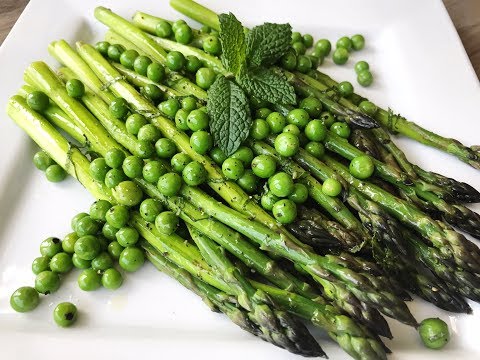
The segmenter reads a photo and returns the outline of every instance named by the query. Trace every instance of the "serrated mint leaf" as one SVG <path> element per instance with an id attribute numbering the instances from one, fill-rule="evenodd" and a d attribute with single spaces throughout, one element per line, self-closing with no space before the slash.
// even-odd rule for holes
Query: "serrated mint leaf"
<path id="1" fill-rule="evenodd" d="M 257 98 L 263 100 L 273 103 L 284 104 L 296 104 L 296 96 L 294 88 L 287 81 L 282 74 L 276 72 L 272 69 L 264 68 L 256 68 L 256 69 L 243 72 L 237 77 L 237 80 L 242 87 L 248 94 Z"/>
<path id="2" fill-rule="evenodd" d="M 239 71 L 240 67 L 245 63 L 246 55 L 246 44 L 244 30 L 242 25 L 232 13 L 219 15 L 220 31 L 219 36 L 222 48 L 221 60 L 224 67 L 229 71 L 235 74 Z"/>
<path id="3" fill-rule="evenodd" d="M 207 110 L 210 117 L 210 130 L 216 145 L 228 156 L 234 153 L 248 136 L 252 122 L 248 100 L 242 89 L 233 81 L 220 76 L 208 90 L 208 95 Z"/>
<path id="4" fill-rule="evenodd" d="M 262 25 L 254 27 L 247 35 L 247 60 L 250 67 L 254 67 L 262 65 L 272 65 L 291 48 L 291 36 L 292 32 L 290 24 L 280 24 L 266 23 Z"/>

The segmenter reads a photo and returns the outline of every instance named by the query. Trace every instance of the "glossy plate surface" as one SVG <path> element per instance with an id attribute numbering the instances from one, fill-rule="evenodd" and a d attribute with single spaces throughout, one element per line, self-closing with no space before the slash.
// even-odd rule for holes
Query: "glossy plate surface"
<path id="1" fill-rule="evenodd" d="M 21 360 L 36 359 L 149 359 L 295 359 L 299 358 L 248 335 L 220 315 L 210 312 L 200 299 L 148 264 L 136 274 L 127 275 L 124 286 L 116 292 L 101 290 L 91 293 L 82 292 L 76 285 L 77 271 L 65 278 L 59 292 L 45 298 L 34 312 L 22 315 L 10 310 L 9 299 L 11 292 L 20 286 L 33 284 L 34 276 L 30 270 L 31 261 L 39 255 L 39 245 L 42 239 L 53 235 L 62 237 L 69 232 L 70 218 L 78 212 L 86 211 L 93 198 L 72 178 L 60 184 L 47 183 L 43 174 L 35 169 L 31 160 L 36 147 L 27 137 L 2 111 L 8 99 L 21 86 L 23 71 L 31 61 L 42 59 L 55 66 L 46 49 L 49 42 L 60 38 L 93 42 L 100 40 L 106 29 L 93 18 L 93 8 L 98 5 L 107 6 L 127 18 L 139 9 L 173 20 L 179 16 L 165 1 L 32 0 L 0 49 L 0 154 L 0 358 Z M 356 85 L 353 63 L 359 60 L 368 60 L 376 80 L 369 89 L 356 88 L 361 93 L 428 128 L 470 144 L 480 142 L 480 123 L 478 117 L 480 94 L 479 84 L 459 39 L 441 2 L 434 0 L 383 1 L 379 0 L 301 1 L 256 0 L 220 2 L 203 0 L 216 11 L 231 11 L 249 27 L 264 22 L 290 22 L 295 30 L 311 34 L 316 38 L 326 37 L 334 41 L 343 35 L 364 34 L 367 40 L 366 48 L 352 56 L 345 66 L 335 66 L 329 58 L 321 68 L 336 79 L 349 80 Z M 414 360 L 439 359 L 479 359 L 480 306 L 472 304 L 475 314 L 458 316 L 441 311 L 417 299 L 410 306 L 417 319 L 437 316 L 448 322 L 452 333 L 452 342 L 442 351 L 429 351 L 422 346 L 415 330 L 390 321 L 395 339 L 386 343 L 394 352 L 390 359 Z M 449 156 L 404 139 L 400 143 L 411 159 L 428 169 L 436 170 L 480 188 L 480 173 Z M 80 313 L 78 324 L 70 329 L 60 329 L 52 322 L 53 307 L 62 300 L 77 303 Z M 349 358 L 320 331 L 313 330 L 330 358 L 338 360 Z"/>

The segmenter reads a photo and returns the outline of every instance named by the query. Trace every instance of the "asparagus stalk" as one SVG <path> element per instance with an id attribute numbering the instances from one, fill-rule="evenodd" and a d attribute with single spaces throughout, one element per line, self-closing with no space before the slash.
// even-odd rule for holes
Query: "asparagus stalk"
<path id="1" fill-rule="evenodd" d="M 50 103 L 47 108 L 43 111 L 43 115 L 54 125 L 60 128 L 68 128 L 67 133 L 82 146 L 86 146 L 86 140 L 84 136 L 82 131 L 77 126 L 64 116 L 64 112 L 57 106 L 53 103 Z M 17 94 L 24 98 L 26 98 L 28 94 L 34 91 L 35 89 L 28 85 L 24 85 L 18 90 Z"/>
<path id="2" fill-rule="evenodd" d="M 376 172 L 381 178 L 393 184 L 412 196 L 420 198 L 426 201 L 441 211 L 446 221 L 475 236 L 480 238 L 480 216 L 463 205 L 452 205 L 446 202 L 443 198 L 448 198 L 449 194 L 442 189 L 434 185 L 425 182 L 421 180 L 411 180 L 405 173 L 399 172 L 380 161 L 374 160 Z M 366 155 L 356 148 L 345 140 L 330 132 L 328 132 L 325 142 L 325 146 L 330 150 L 350 160 L 357 156 Z"/>
<path id="3" fill-rule="evenodd" d="M 58 164 L 64 168 L 67 173 L 76 178 L 89 190 L 96 199 L 104 199 L 112 202 L 112 197 L 108 188 L 103 184 L 97 182 L 92 179 L 88 171 L 89 163 L 82 153 L 65 139 L 61 135 L 54 127 L 39 114 L 30 109 L 25 100 L 22 96 L 15 95 L 9 99 L 6 110 L 8 115 L 42 148 L 46 150 L 50 157 Z"/>
<path id="4" fill-rule="evenodd" d="M 354 178 L 344 166 L 329 156 L 324 156 L 325 163 L 333 169 L 347 181 L 352 186 L 356 188 L 366 196 L 384 207 L 395 217 L 417 231 L 432 242 L 446 259 L 453 259 L 456 264 L 465 270 L 471 271 L 478 274 L 480 270 L 478 248 L 462 235 L 447 227 L 440 222 L 434 220 L 420 211 L 414 206 L 394 196 L 382 189 L 370 183 Z"/>
<path id="5" fill-rule="evenodd" d="M 306 356 L 324 356 L 326 355 L 305 327 L 300 323 L 296 321 L 287 314 L 272 307 L 272 302 L 269 298 L 263 291 L 255 289 L 249 282 L 228 259 L 222 251 L 223 249 L 219 247 L 210 239 L 196 230 L 195 228 L 189 226 L 189 230 L 192 238 L 199 248 L 201 253 L 206 260 L 217 272 L 221 273 L 223 278 L 234 290 L 238 295 L 243 297 L 248 303 L 249 316 L 252 321 L 259 326 L 261 332 L 269 341 L 280 347 L 284 348 L 293 353 L 297 353 Z"/>
<path id="6" fill-rule="evenodd" d="M 452 155 L 464 162 L 477 169 L 480 169 L 480 152 L 475 146 L 469 147 L 464 145 L 457 140 L 443 137 L 412 122 L 399 115 L 393 114 L 392 110 L 386 110 L 379 107 L 374 118 L 385 128 L 391 133 L 395 134 L 399 133 L 428 146 L 436 148 Z M 317 71 L 317 79 L 329 87 L 335 87 L 338 83 L 325 74 Z M 352 98 L 352 102 L 358 103 L 366 99 L 356 94 Z"/>

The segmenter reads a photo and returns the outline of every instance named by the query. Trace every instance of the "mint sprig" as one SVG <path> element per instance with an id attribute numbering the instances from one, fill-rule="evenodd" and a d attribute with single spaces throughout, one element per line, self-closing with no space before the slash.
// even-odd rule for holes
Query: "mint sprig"
<path id="1" fill-rule="evenodd" d="M 250 127 L 252 122 L 247 95 L 273 103 L 284 104 L 296 104 L 296 95 L 294 89 L 286 80 L 282 74 L 269 67 L 279 60 L 290 48 L 291 28 L 290 24 L 279 24 L 267 23 L 255 27 L 247 33 L 240 22 L 233 14 L 219 14 L 220 32 L 219 36 L 222 48 L 221 61 L 226 70 L 234 76 L 224 77 L 220 75 L 208 91 L 208 102 L 207 109 L 211 118 L 210 129 L 216 145 L 228 156 L 235 152 L 241 144 L 248 136 Z"/>

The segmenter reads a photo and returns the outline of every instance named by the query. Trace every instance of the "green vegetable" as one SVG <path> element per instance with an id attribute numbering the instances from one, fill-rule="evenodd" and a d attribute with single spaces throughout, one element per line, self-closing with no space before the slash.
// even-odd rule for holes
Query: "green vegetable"
<path id="1" fill-rule="evenodd" d="M 155 146 L 156 153 L 159 158 L 164 159 L 168 159 L 172 157 L 173 155 L 177 153 L 177 149 L 175 143 L 171 140 L 167 138 L 161 138 L 156 141 Z"/>
<path id="2" fill-rule="evenodd" d="M 349 170 L 352 175 L 359 179 L 363 180 L 369 178 L 373 173 L 375 169 L 375 165 L 370 156 L 365 155 L 363 156 L 359 156 L 352 159 L 349 166 Z"/>
<path id="3" fill-rule="evenodd" d="M 128 227 L 123 227 L 118 230 L 116 234 L 116 239 L 118 243 L 124 247 L 128 247 L 136 244 L 139 239 L 139 235 L 136 229 L 131 227 L 126 226 Z"/>
<path id="4" fill-rule="evenodd" d="M 349 54 L 348 50 L 343 47 L 338 47 L 334 52 L 332 56 L 332 58 L 335 64 L 339 65 L 343 65 L 344 64 L 348 61 L 349 55 Z"/>
<path id="5" fill-rule="evenodd" d="M 267 179 L 274 175 L 276 170 L 276 163 L 275 159 L 270 156 L 266 155 L 259 155 L 252 160 L 251 165 L 252 170 L 255 175 L 261 178 Z"/>
<path id="6" fill-rule="evenodd" d="M 95 236 L 91 235 L 87 235 L 79 238 L 76 242 L 74 246 L 75 253 L 80 259 L 87 260 L 93 260 L 100 252 L 100 244 L 98 240 Z"/>
<path id="7" fill-rule="evenodd" d="M 186 24 L 183 24 L 175 28 L 174 35 L 176 41 L 182 44 L 188 44 L 192 41 L 193 37 L 193 33 L 191 28 Z"/>
<path id="8" fill-rule="evenodd" d="M 105 200 L 97 200 L 91 205 L 89 213 L 90 213 L 90 217 L 95 220 L 105 222 L 106 220 L 105 216 L 108 211 L 112 206 L 113 205 L 109 202 Z M 63 246 L 63 241 L 62 244 Z"/>
<path id="9" fill-rule="evenodd" d="M 51 258 L 62 250 L 61 240 L 55 237 L 50 237 L 46 239 L 40 244 L 40 251 L 41 255 L 46 257 Z"/>
<path id="10" fill-rule="evenodd" d="M 60 166 L 56 164 L 52 165 L 51 165 L 46 169 L 45 174 L 47 179 L 51 182 L 59 182 L 64 180 L 67 175 L 66 171 Z"/>
<path id="11" fill-rule="evenodd" d="M 128 272 L 134 272 L 138 270 L 143 264 L 145 260 L 145 257 L 143 251 L 136 247 L 130 247 L 123 250 L 120 255 L 119 260 L 119 264 L 121 268 Z"/>
<path id="12" fill-rule="evenodd" d="M 68 273 L 73 267 L 73 265 L 71 255 L 64 252 L 60 252 L 53 256 L 51 260 L 50 261 L 50 268 L 53 272 L 60 273 Z"/>
<path id="13" fill-rule="evenodd" d="M 252 126 L 250 132 L 250 137 L 251 137 L 256 140 L 262 140 L 266 138 L 270 133 L 270 127 L 266 120 L 262 119 L 257 119 L 253 121 Z"/>
<path id="14" fill-rule="evenodd" d="M 211 35 L 213 36 L 209 36 L 203 40 L 203 50 L 208 53 L 214 55 L 220 55 L 220 54 L 222 50 L 220 41 L 218 37 Z"/>
<path id="15" fill-rule="evenodd" d="M 24 312 L 28 312 L 34 310 L 38 306 L 39 302 L 39 297 L 38 293 L 34 288 L 25 286 L 18 289 L 11 295 L 10 300 L 10 305 L 15 311 L 23 313 Z"/>
<path id="16" fill-rule="evenodd" d="M 301 100 L 300 104 L 300 108 L 304 110 L 309 114 L 310 118 L 314 119 L 319 117 L 321 113 L 322 109 L 322 104 L 318 98 L 311 96 L 305 98 Z"/>
<path id="17" fill-rule="evenodd" d="M 321 55 L 325 57 L 325 56 L 329 55 L 329 54 L 331 50 L 331 44 L 329 40 L 325 39 L 319 39 L 315 44 L 315 50 Z"/>
<path id="18" fill-rule="evenodd" d="M 192 160 L 189 155 L 188 155 L 184 153 L 176 153 L 171 159 L 171 163 L 172 169 L 176 172 L 181 173 L 185 168 Z"/>
<path id="19" fill-rule="evenodd" d="M 34 91 L 30 93 L 29 93 L 26 98 L 28 106 L 34 110 L 40 112 L 41 112 L 45 111 L 49 104 L 49 99 L 47 95 L 43 92 L 41 91 Z"/>
<path id="20" fill-rule="evenodd" d="M 344 82 L 339 83 L 337 87 L 339 92 L 341 96 L 345 97 L 349 97 L 354 93 L 354 89 L 352 84 L 351 83 L 347 81 L 342 81 Z"/>
<path id="21" fill-rule="evenodd" d="M 55 272 L 46 270 L 40 273 L 36 276 L 35 281 L 35 289 L 39 293 L 47 295 L 56 292 L 60 286 L 60 279 L 59 275 Z"/>
<path id="22" fill-rule="evenodd" d="M 113 265 L 113 261 L 111 257 L 108 252 L 102 252 L 94 258 L 91 263 L 91 266 L 93 270 L 100 271 L 104 271 L 112 267 Z"/>
<path id="23" fill-rule="evenodd" d="M 356 73 L 358 74 L 363 71 L 365 70 L 369 70 L 369 64 L 365 61 L 362 60 L 357 62 L 354 67 Z"/>
<path id="24" fill-rule="evenodd" d="M 440 349 L 444 347 L 448 342 L 450 340 L 450 336 L 448 326 L 445 322 L 438 318 L 430 318 L 422 320 L 418 329 L 421 338 L 426 347 L 433 349 Z"/>
<path id="25" fill-rule="evenodd" d="M 347 50 L 347 51 L 351 51 L 353 47 L 353 41 L 349 38 L 345 36 L 337 40 L 336 47 L 339 48 L 343 48 Z"/>
<path id="26" fill-rule="evenodd" d="M 360 85 L 366 87 L 370 86 L 373 82 L 373 77 L 372 73 L 368 70 L 363 70 L 359 72 L 357 76 L 357 80 Z"/>
<path id="27" fill-rule="evenodd" d="M 166 59 L 166 63 L 165 63 L 168 68 L 173 71 L 180 71 L 186 64 L 186 60 L 182 53 L 181 53 L 177 51 L 172 51 L 167 54 Z"/>
<path id="28" fill-rule="evenodd" d="M 293 192 L 294 188 L 294 184 L 293 180 L 291 176 L 284 172 L 279 172 L 269 178 L 268 183 L 269 188 L 272 193 L 273 194 L 279 197 L 287 197 Z"/>
<path id="29" fill-rule="evenodd" d="M 62 302 L 57 305 L 54 310 L 53 315 L 54 320 L 58 326 L 63 327 L 69 327 L 76 321 L 78 312 L 77 307 L 73 304 L 69 302 Z"/>
<path id="30" fill-rule="evenodd" d="M 100 223 L 92 218 L 91 216 L 85 216 L 78 220 L 76 224 L 75 230 L 76 234 L 80 237 L 87 235 L 93 235 L 97 234 L 100 229 Z"/>
<path id="31" fill-rule="evenodd" d="M 108 248 L 107 249 L 112 258 L 118 260 L 122 251 L 123 251 L 124 247 L 123 247 L 116 241 L 112 241 L 108 246 Z"/>
<path id="32" fill-rule="evenodd" d="M 283 224 L 288 224 L 294 221 L 297 215 L 297 209 L 295 204 L 292 200 L 286 199 L 282 199 L 277 202 L 273 205 L 272 212 L 276 219 Z"/>
<path id="33" fill-rule="evenodd" d="M 74 98 L 80 98 L 84 95 L 85 91 L 85 89 L 84 85 L 80 80 L 76 79 L 71 79 L 66 82 L 66 88 L 68 95 Z"/>
<path id="34" fill-rule="evenodd" d="M 232 180 L 237 180 L 243 175 L 245 170 L 243 162 L 241 160 L 233 158 L 230 157 L 225 160 L 222 165 L 222 171 L 225 177 Z"/>
<path id="35" fill-rule="evenodd" d="M 184 168 L 182 172 L 182 177 L 185 183 L 190 186 L 197 186 L 205 182 L 207 178 L 207 173 L 203 165 L 196 161 L 190 161 Z"/>
<path id="36" fill-rule="evenodd" d="M 86 269 L 82 271 L 78 277 L 77 282 L 81 290 L 86 291 L 93 291 L 98 289 L 101 285 L 101 275 L 98 274 L 96 270 L 90 269 Z"/>
<path id="37" fill-rule="evenodd" d="M 339 195 L 342 191 L 342 187 L 341 183 L 337 180 L 333 178 L 328 178 L 323 182 L 322 187 L 322 192 L 326 195 L 334 197 Z"/>
<path id="38" fill-rule="evenodd" d="M 334 122 L 330 127 L 330 131 L 335 134 L 342 138 L 348 139 L 350 136 L 351 132 L 350 128 L 347 123 L 341 122 Z"/>
<path id="39" fill-rule="evenodd" d="M 79 269 L 86 269 L 90 267 L 91 265 L 91 261 L 82 259 L 76 254 L 74 253 L 72 256 L 72 262 L 75 267 Z"/>
<path id="40" fill-rule="evenodd" d="M 120 150 L 115 148 L 110 150 L 106 152 L 105 157 L 105 161 L 108 166 L 115 169 L 121 167 L 125 158 L 125 154 Z M 127 120 L 127 124 L 129 118 L 130 120 L 130 116 Z"/>
<path id="41" fill-rule="evenodd" d="M 351 41 L 353 49 L 358 51 L 359 50 L 363 49 L 365 45 L 365 40 L 363 36 L 364 35 L 358 34 L 351 36 Z"/>
<path id="42" fill-rule="evenodd" d="M 114 268 L 110 268 L 106 270 L 105 270 L 103 274 L 102 275 L 101 281 L 104 288 L 111 290 L 115 290 L 119 288 L 123 283 L 123 277 L 119 271 Z"/>
<path id="43" fill-rule="evenodd" d="M 34 260 L 31 267 L 32 268 L 32 272 L 36 275 L 44 271 L 49 270 L 50 258 L 45 256 L 41 256 L 34 259 Z"/>
<path id="44" fill-rule="evenodd" d="M 52 160 L 48 154 L 43 151 L 36 152 L 33 158 L 33 162 L 36 168 L 42 171 L 44 171 L 50 166 L 54 164 L 53 160 Z"/>
<path id="45" fill-rule="evenodd" d="M 143 193 L 139 186 L 135 182 L 127 180 L 120 182 L 117 186 L 112 189 L 112 194 L 117 203 L 121 205 L 128 206 L 133 206 L 137 205 L 142 201 L 143 197 Z"/>
<path id="46" fill-rule="evenodd" d="M 244 173 L 237 181 L 237 183 L 246 193 L 251 194 L 255 193 L 258 187 L 258 183 L 259 179 L 256 176 L 251 169 L 247 169 Z"/>
<path id="47" fill-rule="evenodd" d="M 300 146 L 299 142 L 299 138 L 295 135 L 291 133 L 281 133 L 276 137 L 275 142 L 275 150 L 281 155 L 287 157 L 291 157 L 297 153 Z"/>
<path id="48" fill-rule="evenodd" d="M 139 210 L 140 214 L 144 220 L 150 222 L 154 222 L 157 216 L 163 209 L 163 207 L 159 200 L 151 198 L 148 198 L 141 202 Z"/>
<path id="49" fill-rule="evenodd" d="M 315 141 L 319 142 L 324 140 L 326 136 L 327 129 L 326 127 L 321 120 L 311 120 L 307 125 L 305 128 L 305 133 L 307 137 L 310 141 Z"/>
<path id="50" fill-rule="evenodd" d="M 158 181 L 157 186 L 158 190 L 165 196 L 174 196 L 178 194 L 182 185 L 182 179 L 179 174 L 173 172 L 169 172 L 161 176 Z"/>

